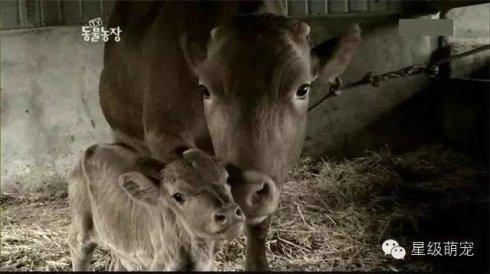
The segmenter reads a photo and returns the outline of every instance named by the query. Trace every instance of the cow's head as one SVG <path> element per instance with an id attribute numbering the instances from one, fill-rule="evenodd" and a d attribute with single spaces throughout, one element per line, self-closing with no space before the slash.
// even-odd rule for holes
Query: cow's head
<path id="1" fill-rule="evenodd" d="M 277 207 L 279 199 L 279 186 L 285 178 L 292 164 L 299 156 L 303 144 L 310 88 L 311 83 L 318 77 L 330 81 L 343 72 L 360 41 L 360 29 L 356 26 L 352 27 L 343 35 L 327 41 L 314 48 L 311 47 L 309 37 L 310 28 L 307 24 L 293 19 L 268 14 L 235 17 L 227 23 L 212 30 L 207 48 L 203 48 L 186 36 L 182 37 L 182 45 L 187 59 L 199 80 L 198 89 L 202 92 L 205 116 L 216 155 L 227 164 L 234 197 L 244 210 L 249 222 L 258 222 L 273 212 Z"/>
<path id="2" fill-rule="evenodd" d="M 227 182 L 228 173 L 216 159 L 197 149 L 191 149 L 186 151 L 178 158 L 169 163 L 162 169 L 163 164 L 155 164 L 155 160 L 144 158 L 139 165 L 139 171 L 133 171 L 122 174 L 119 178 L 119 184 L 128 195 L 137 201 L 156 208 L 161 207 L 172 210 L 179 222 L 192 234 L 201 237 L 219 239 L 232 239 L 238 236 L 242 229 L 245 217 L 241 209 L 234 201 L 230 188 Z M 164 213 L 164 218 L 170 217 Z"/>

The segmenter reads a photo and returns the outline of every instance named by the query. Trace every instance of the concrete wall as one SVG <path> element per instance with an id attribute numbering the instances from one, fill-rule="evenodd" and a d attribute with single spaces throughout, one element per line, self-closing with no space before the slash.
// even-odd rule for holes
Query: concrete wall
<path id="1" fill-rule="evenodd" d="M 26 31 L 6 31 L 1 33 L 1 171 L 1 176 L 3 191 L 11 191 L 27 189 L 49 188 L 59 186 L 66 171 L 71 165 L 76 154 L 85 147 L 93 143 L 109 140 L 109 131 L 100 109 L 97 89 L 103 54 L 103 44 L 85 43 L 80 36 L 80 27 L 53 27 Z"/>
<path id="2" fill-rule="evenodd" d="M 453 9 L 445 14 L 445 18 L 454 20 L 455 25 L 455 36 L 447 37 L 445 39 L 446 44 L 450 46 L 452 54 L 460 53 L 471 49 L 477 47 L 490 44 L 490 4 L 482 4 L 478 5 L 454 9 Z M 477 71 L 483 66 L 488 66 L 490 58 L 490 51 L 471 56 L 451 63 L 450 68 L 451 77 L 467 77 Z"/>
<path id="3" fill-rule="evenodd" d="M 377 88 L 369 86 L 364 86 L 348 90 L 338 97 L 330 98 L 317 108 L 310 112 L 304 151 L 314 156 L 338 154 L 349 155 L 355 155 L 370 147 L 377 145 L 379 141 L 378 136 L 367 131 L 365 127 L 375 121 L 382 115 L 395 108 L 422 89 L 428 87 L 430 83 L 427 77 L 420 75 L 384 82 Z M 361 23 L 361 29 L 363 29 L 363 42 L 342 77 L 344 83 L 360 80 L 367 72 L 382 73 L 414 64 L 423 64 L 430 56 L 435 47 L 435 38 L 420 36 L 404 37 L 398 35 L 397 21 L 386 20 L 375 24 Z M 329 19 L 310 23 L 316 34 L 315 40 L 321 41 L 331 36 L 327 29 L 339 20 Z M 313 94 L 311 101 L 315 101 L 328 91 L 328 85 L 319 81 L 313 85 Z M 350 25 L 349 19 L 345 19 L 340 25 Z"/>
<path id="4" fill-rule="evenodd" d="M 378 88 L 367 86 L 352 89 L 347 91 L 339 97 L 332 98 L 310 113 L 304 152 L 313 156 L 330 155 L 352 156 L 371 148 L 385 145 L 396 146 L 407 146 L 419 144 L 433 133 L 421 132 L 427 129 L 425 121 L 415 121 L 407 115 L 417 116 L 417 112 L 406 111 L 407 104 L 427 104 L 427 99 L 421 98 L 422 102 L 407 102 L 422 90 L 432 87 L 433 82 L 423 74 L 385 82 Z M 423 36 L 399 36 L 397 22 L 381 14 L 375 18 L 356 18 L 364 32 L 362 45 L 342 77 L 346 83 L 361 79 L 367 71 L 381 73 L 414 64 L 424 64 L 438 48 L 438 38 Z M 451 48 L 447 54 L 460 53 L 490 43 L 490 3 L 451 9 L 444 17 L 454 21 L 454 36 L 444 37 L 445 44 Z M 490 50 L 454 62 L 449 65 L 449 72 L 445 77 L 468 77 L 489 66 Z M 312 27 L 314 40 L 321 41 L 332 35 L 330 26 L 348 25 L 355 20 L 347 18 L 323 18 L 309 22 Z M 318 81 L 313 87 L 314 91 L 312 101 L 328 91 L 328 85 Z M 419 131 L 410 129 L 416 123 Z M 407 108 L 427 107 L 411 105 Z M 419 119 L 432 119 L 418 116 Z M 438 18 L 434 14 L 431 18 Z"/>
<path id="5" fill-rule="evenodd" d="M 59 186 L 63 176 L 78 152 L 92 143 L 110 141 L 110 133 L 101 112 L 98 100 L 98 81 L 103 59 L 103 43 L 87 43 L 82 40 L 79 27 L 54 27 L 25 31 L 2 31 L 1 36 L 1 86 L 2 138 L 1 142 L 2 164 L 2 186 L 5 191 L 46 188 Z M 425 76 L 414 76 L 408 78 L 386 82 L 380 88 L 364 87 L 350 90 L 341 96 L 329 100 L 310 113 L 304 152 L 315 156 L 338 152 L 353 155 L 371 147 L 382 144 L 383 140 L 377 134 L 367 130 L 368 126 L 402 104 L 421 90 L 429 86 L 430 82 Z M 395 69 L 415 63 L 424 63 L 435 48 L 435 40 L 428 37 L 398 37 L 396 21 L 388 16 L 377 18 L 360 18 L 364 42 L 343 77 L 345 83 L 357 80 L 370 70 L 377 73 Z M 317 43 L 335 35 L 332 29 L 340 30 L 339 26 L 346 26 L 354 20 L 346 18 L 318 18 L 309 22 L 312 27 L 312 37 Z M 313 102 L 327 91 L 328 85 L 320 82 L 314 84 L 311 101 Z"/>

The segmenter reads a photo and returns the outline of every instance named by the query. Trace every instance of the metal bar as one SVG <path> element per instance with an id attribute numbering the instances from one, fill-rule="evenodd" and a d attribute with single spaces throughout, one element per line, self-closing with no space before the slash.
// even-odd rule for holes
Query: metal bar
<path id="1" fill-rule="evenodd" d="M 349 11 L 352 12 L 362 12 L 367 11 L 367 0 L 350 0 L 349 3 Z"/>
<path id="2" fill-rule="evenodd" d="M 18 11 L 19 25 L 20 27 L 24 27 L 27 25 L 26 20 L 27 22 L 27 17 L 25 5 L 25 1 L 23 0 L 19 0 L 17 1 L 18 7 Z"/>
<path id="3" fill-rule="evenodd" d="M 304 0 L 300 0 L 302 1 L 289 1 L 289 11 L 290 11 L 289 15 L 295 17 L 303 17 L 308 15 L 309 13 L 308 1 Z"/>
<path id="4" fill-rule="evenodd" d="M 82 21 L 87 21 L 84 17 L 83 5 L 82 0 L 80 0 L 78 1 L 79 5 L 79 9 L 80 17 Z"/>
<path id="5" fill-rule="evenodd" d="M 105 22 L 104 13 L 103 1 L 101 0 L 99 0 L 100 6 L 101 19 L 102 18 L 103 18 L 103 22 Z"/>
<path id="6" fill-rule="evenodd" d="M 484 45 L 486 46 L 479 47 L 462 53 L 456 54 L 450 57 L 446 58 L 440 60 L 429 64 L 430 65 L 437 66 L 450 62 L 481 52 L 488 50 L 490 50 L 490 45 Z"/>
<path id="7" fill-rule="evenodd" d="M 325 6 L 326 2 L 325 0 L 310 0 L 312 1 L 308 1 L 309 7 L 309 15 L 324 15 L 326 14 L 326 10 Z"/>
<path id="8" fill-rule="evenodd" d="M 59 24 L 63 24 L 62 13 L 62 7 L 61 0 L 57 0 L 57 6 L 58 16 L 58 20 Z"/>
<path id="9" fill-rule="evenodd" d="M 390 10 L 394 11 L 399 12 L 402 10 L 403 6 L 403 1 L 401 0 L 389 0 L 387 5 L 387 9 Z"/>
<path id="10" fill-rule="evenodd" d="M 386 11 L 388 8 L 388 0 L 369 0 L 368 3 L 368 10 L 369 12 L 376 11 Z"/>
<path id="11" fill-rule="evenodd" d="M 346 0 L 330 0 L 329 3 L 329 11 L 332 13 L 347 13 L 349 10 L 348 1 Z"/>
<path id="12" fill-rule="evenodd" d="M 38 10 L 38 17 L 40 22 L 39 23 L 40 26 L 44 26 L 45 25 L 44 10 L 43 6 L 41 2 L 41 0 L 36 0 L 36 2 Z"/>

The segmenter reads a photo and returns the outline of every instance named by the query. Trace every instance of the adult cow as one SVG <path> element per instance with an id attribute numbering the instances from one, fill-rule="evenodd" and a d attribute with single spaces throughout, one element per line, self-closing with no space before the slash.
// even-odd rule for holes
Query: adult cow
<path id="1" fill-rule="evenodd" d="M 360 41 L 360 30 L 355 26 L 343 35 L 327 41 L 314 48 L 310 46 L 308 25 L 300 21 L 269 13 L 279 10 L 279 2 L 169 1 L 139 2 L 116 2 L 109 24 L 111 28 L 119 25 L 123 31 L 121 42 L 108 42 L 105 48 L 104 65 L 100 85 L 100 98 L 103 112 L 118 140 L 140 148 L 161 161 L 169 161 L 184 147 L 195 147 L 215 153 L 229 168 L 233 196 L 243 209 L 248 220 L 247 229 L 246 270 L 267 270 L 265 243 L 270 215 L 276 210 L 279 198 L 279 187 L 284 180 L 293 162 L 299 157 L 304 137 L 310 83 L 318 77 L 331 80 L 343 71 Z M 242 176 L 244 170 L 254 171 L 255 176 Z"/>

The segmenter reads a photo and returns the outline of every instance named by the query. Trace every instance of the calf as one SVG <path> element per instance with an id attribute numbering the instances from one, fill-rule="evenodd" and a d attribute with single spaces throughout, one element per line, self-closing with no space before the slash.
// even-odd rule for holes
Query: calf
<path id="1" fill-rule="evenodd" d="M 229 187 L 226 182 L 228 175 L 225 169 L 212 157 L 197 149 L 186 150 L 175 160 L 164 166 L 161 162 L 139 155 L 128 148 L 118 145 L 99 144 L 89 147 L 83 154 L 71 173 L 69 185 L 69 200 L 72 218 L 68 239 L 74 270 L 87 270 L 96 246 L 101 245 L 110 249 L 115 259 L 112 265 L 115 270 L 212 270 L 213 250 L 218 241 L 236 238 L 243 228 L 244 216 L 240 208 L 234 201 Z"/>

